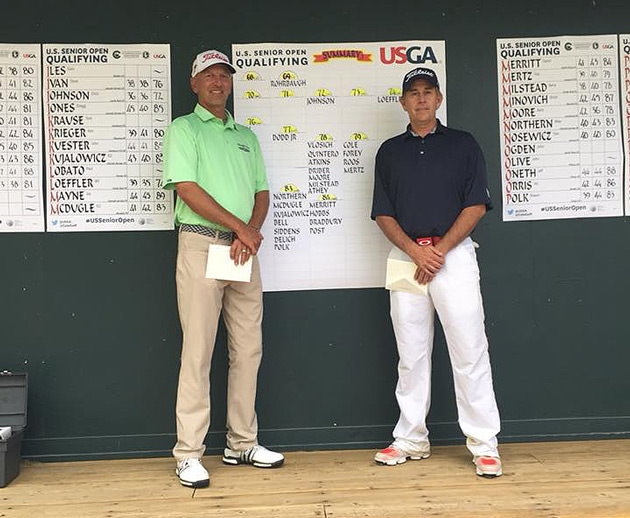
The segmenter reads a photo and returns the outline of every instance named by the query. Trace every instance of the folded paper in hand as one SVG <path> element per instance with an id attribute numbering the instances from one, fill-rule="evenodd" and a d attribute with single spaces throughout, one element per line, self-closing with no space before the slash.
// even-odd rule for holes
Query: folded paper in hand
<path id="1" fill-rule="evenodd" d="M 222 280 L 246 282 L 250 282 L 251 278 L 252 264 L 252 259 L 251 255 L 245 264 L 241 265 L 236 265 L 229 255 L 231 247 L 227 245 L 209 244 L 208 257 L 206 269 L 206 278 Z"/>
<path id="2" fill-rule="evenodd" d="M 393 291 L 399 291 L 416 294 L 426 295 L 428 291 L 426 284 L 422 285 L 417 282 L 414 277 L 417 269 L 416 264 L 403 252 L 399 248 L 394 247 L 389 254 L 387 261 L 386 284 L 386 289 Z"/>

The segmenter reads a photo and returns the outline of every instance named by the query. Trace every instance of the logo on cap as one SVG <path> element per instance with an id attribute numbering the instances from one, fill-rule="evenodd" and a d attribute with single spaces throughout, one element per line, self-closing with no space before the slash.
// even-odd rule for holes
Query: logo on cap
<path id="1" fill-rule="evenodd" d="M 226 62 L 228 61 L 225 55 L 221 54 L 222 53 L 214 52 L 211 51 L 203 55 L 202 62 L 203 63 L 207 62 L 210 59 L 214 59 Z"/>
<path id="2" fill-rule="evenodd" d="M 215 64 L 224 64 L 230 69 L 231 73 L 236 73 L 236 69 L 230 62 L 226 55 L 218 51 L 213 49 L 198 54 L 193 62 L 191 76 L 193 77 L 207 68 Z"/>
<path id="3" fill-rule="evenodd" d="M 404 92 L 410 88 L 412 83 L 416 80 L 421 79 L 428 81 L 433 87 L 439 88 L 439 84 L 437 76 L 433 70 L 426 68 L 420 67 L 411 71 L 406 74 L 403 80 L 402 88 L 403 92 Z"/>

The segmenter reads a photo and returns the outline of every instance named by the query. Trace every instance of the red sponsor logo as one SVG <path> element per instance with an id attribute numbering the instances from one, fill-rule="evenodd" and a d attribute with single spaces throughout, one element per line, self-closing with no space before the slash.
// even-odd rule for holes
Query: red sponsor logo
<path id="1" fill-rule="evenodd" d="M 372 62 L 372 55 L 361 50 L 340 49 L 336 50 L 328 50 L 324 51 L 320 54 L 313 54 L 314 62 L 317 63 L 326 62 L 332 59 L 340 58 L 347 59 L 355 59 L 361 62 Z"/>
<path id="2" fill-rule="evenodd" d="M 417 64 L 423 64 L 428 61 L 434 63 L 438 62 L 432 47 L 428 46 L 423 48 L 419 46 L 412 46 L 408 48 L 403 46 L 393 47 L 380 47 L 380 59 L 383 64 L 391 64 L 395 63 L 400 64 L 408 63 Z"/>
<path id="3" fill-rule="evenodd" d="M 211 59 L 217 59 L 224 62 L 227 62 L 227 60 L 222 54 L 216 53 L 208 53 L 203 56 L 202 62 L 206 63 L 205 62 Z"/>

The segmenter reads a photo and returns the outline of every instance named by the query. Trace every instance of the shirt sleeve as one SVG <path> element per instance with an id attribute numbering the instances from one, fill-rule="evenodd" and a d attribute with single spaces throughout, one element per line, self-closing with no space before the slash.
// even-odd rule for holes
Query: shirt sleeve
<path id="1" fill-rule="evenodd" d="M 262 153 L 258 139 L 252 131 L 253 138 L 255 145 L 254 147 L 255 151 L 254 155 L 256 172 L 255 170 L 255 180 L 256 184 L 255 191 L 257 193 L 263 191 L 269 190 L 267 178 L 266 173 L 266 169 Z"/>
<path id="2" fill-rule="evenodd" d="M 197 162 L 198 162 L 196 145 L 194 135 L 186 121 L 182 119 L 173 121 L 169 126 L 166 132 L 163 142 L 164 153 L 163 186 L 164 189 L 174 189 L 177 183 L 187 181 L 197 182 Z"/>
<path id="3" fill-rule="evenodd" d="M 377 216 L 388 216 L 395 217 L 396 215 L 386 187 L 386 180 L 388 169 L 386 154 L 381 146 L 376 156 L 375 166 L 374 181 L 373 200 L 371 214 L 371 219 L 375 220 Z"/>
<path id="4" fill-rule="evenodd" d="M 470 151 L 468 163 L 468 173 L 465 187 L 463 205 L 464 208 L 476 205 L 486 205 L 486 210 L 492 210 L 492 205 L 487 184 L 487 174 L 485 158 L 479 145 L 472 135 L 470 135 Z"/>

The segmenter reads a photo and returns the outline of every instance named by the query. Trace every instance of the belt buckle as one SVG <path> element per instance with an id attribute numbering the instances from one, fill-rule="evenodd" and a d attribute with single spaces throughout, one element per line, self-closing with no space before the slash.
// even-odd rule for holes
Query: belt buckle
<path id="1" fill-rule="evenodd" d="M 428 246 L 433 246 L 434 242 L 433 237 L 428 236 L 430 237 L 420 237 L 415 240 L 418 245 L 423 247 Z"/>

